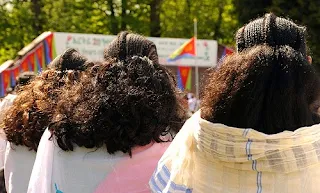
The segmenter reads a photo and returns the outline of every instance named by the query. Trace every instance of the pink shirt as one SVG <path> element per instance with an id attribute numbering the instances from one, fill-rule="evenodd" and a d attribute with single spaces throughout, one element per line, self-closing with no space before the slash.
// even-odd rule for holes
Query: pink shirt
<path id="1" fill-rule="evenodd" d="M 37 153 L 36 159 L 29 182 L 28 193 L 91 193 L 138 193 L 151 192 L 148 183 L 158 162 L 162 155 L 171 143 L 154 143 L 141 147 L 134 148 L 131 159 L 128 154 L 120 152 L 113 154 L 108 154 L 105 148 L 91 149 L 75 147 L 74 151 L 64 152 L 56 145 L 56 141 L 48 140 L 52 134 L 46 129 L 41 139 Z"/>
<path id="2" fill-rule="evenodd" d="M 121 193 L 135 192 L 136 193 L 150 193 L 148 182 L 152 175 L 156 167 L 159 160 L 167 148 L 171 143 L 155 143 L 147 146 L 137 148 L 134 150 L 132 158 L 128 157 L 122 160 L 115 166 L 114 171 L 107 175 L 103 182 L 99 186 L 95 192 L 96 193 L 114 192 Z"/>

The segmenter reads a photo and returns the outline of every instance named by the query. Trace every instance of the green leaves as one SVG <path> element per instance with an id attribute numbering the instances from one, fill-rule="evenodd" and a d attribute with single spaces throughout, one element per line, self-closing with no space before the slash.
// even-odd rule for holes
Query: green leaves
<path id="1" fill-rule="evenodd" d="M 16 53 L 40 34 L 44 31 L 73 32 L 80 33 L 112 34 L 116 34 L 121 31 L 121 25 L 127 29 L 148 36 L 160 36 L 165 37 L 188 38 L 193 37 L 193 19 L 198 18 L 198 38 L 216 39 L 223 44 L 233 45 L 234 41 L 234 33 L 239 25 L 235 14 L 235 7 L 232 0 L 54 0 L 13 0 L 9 2 L 11 9 L 9 10 L 4 6 L 0 7 L 0 26 L 2 30 L 0 32 L 0 64 L 7 59 L 13 59 Z M 36 12 L 35 5 L 41 5 L 41 9 Z"/>
<path id="2" fill-rule="evenodd" d="M 311 48 L 310 53 L 314 59 L 313 61 L 318 67 L 320 70 L 320 45 L 319 47 L 320 39 L 320 8 L 320 0 L 291 0 L 290 3 L 286 0 L 234 0 L 237 10 L 239 21 L 242 24 L 247 23 L 250 19 L 254 19 L 259 16 L 261 16 L 265 13 L 271 11 L 275 13 L 276 15 L 284 17 L 288 17 L 298 24 L 307 26 L 308 36 L 308 44 Z"/>

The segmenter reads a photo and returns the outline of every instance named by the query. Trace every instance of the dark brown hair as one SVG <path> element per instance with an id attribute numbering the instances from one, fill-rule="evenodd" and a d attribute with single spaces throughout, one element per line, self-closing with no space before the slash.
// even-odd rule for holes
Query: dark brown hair
<path id="1" fill-rule="evenodd" d="M 175 87 L 177 95 L 181 94 L 181 91 L 177 89 L 177 83 L 175 78 L 171 71 L 165 67 L 159 64 L 159 60 L 156 46 L 153 42 L 138 34 L 133 33 L 126 31 L 121 31 L 117 36 L 104 50 L 104 59 L 106 60 L 123 61 L 132 58 L 133 56 L 137 56 L 146 57 L 152 61 L 152 64 L 157 65 L 169 76 L 170 80 Z M 187 116 L 187 111 L 185 110 L 183 114 L 185 115 L 180 119 L 183 123 Z M 172 127 L 172 132 L 176 133 L 181 129 L 177 127 Z M 184 110 L 183 105 L 181 100 L 178 105 L 180 105 L 182 110 Z"/>
<path id="2" fill-rule="evenodd" d="M 14 101 L 13 105 L 8 110 L 5 115 L 4 122 L 4 130 L 8 141 L 16 145 L 22 145 L 36 151 L 41 137 L 45 129 L 48 125 L 52 117 L 52 114 L 55 108 L 60 92 L 60 88 L 64 86 L 70 89 L 74 83 L 79 77 L 81 74 L 80 70 L 84 64 L 86 59 L 73 49 L 68 49 L 63 55 L 58 57 L 53 61 L 48 70 L 46 70 L 36 77 L 28 84 L 21 87 L 17 94 L 17 97 Z M 78 65 L 74 65 L 74 61 L 78 61 Z"/>
<path id="3" fill-rule="evenodd" d="M 73 150 L 74 145 L 89 148 L 98 148 L 105 146 L 108 153 L 114 153 L 118 151 L 131 154 L 132 148 L 149 144 L 154 141 L 159 142 L 163 141 L 162 136 L 166 135 L 172 130 L 179 130 L 184 121 L 176 95 L 176 88 L 172 83 L 171 76 L 160 64 L 154 63 L 146 57 L 134 56 L 120 61 L 113 59 L 108 59 L 103 63 L 97 63 L 87 72 L 87 76 L 83 76 L 78 84 L 76 84 L 72 90 L 64 89 L 61 99 L 58 104 L 54 119 L 49 128 L 57 142 L 60 148 L 66 151 Z"/>
<path id="4" fill-rule="evenodd" d="M 125 31 L 118 33 L 117 39 L 116 37 L 107 47 L 104 52 L 104 58 L 106 59 L 111 58 L 119 60 L 124 60 L 129 57 L 136 56 L 145 56 L 147 57 L 155 64 L 159 63 L 156 45 L 151 41 L 140 35 L 132 33 Z"/>
<path id="5" fill-rule="evenodd" d="M 225 60 L 218 70 L 211 72 L 210 77 L 204 89 L 201 107 L 201 116 L 205 119 L 215 123 L 220 123 L 234 127 L 245 128 L 252 128 L 267 134 L 272 134 L 287 130 L 294 130 L 300 127 L 313 125 L 320 122 L 313 105 L 320 96 L 320 85 L 318 76 L 313 66 L 308 63 L 304 55 L 300 52 L 287 45 L 274 47 L 266 45 L 260 45 L 229 56 Z"/>

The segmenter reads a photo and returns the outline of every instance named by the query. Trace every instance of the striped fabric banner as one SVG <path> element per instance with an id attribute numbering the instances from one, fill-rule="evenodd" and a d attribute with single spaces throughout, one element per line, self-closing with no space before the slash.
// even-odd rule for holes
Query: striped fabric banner
<path id="1" fill-rule="evenodd" d="M 56 50 L 54 40 L 54 34 L 51 32 L 41 43 L 36 46 L 24 56 L 22 58 L 19 62 L 20 63 L 16 64 L 12 67 L 8 68 L 2 72 L 0 74 L 0 97 L 4 97 L 6 94 L 8 88 L 10 87 L 14 87 L 16 84 L 16 78 L 19 74 L 20 72 L 29 71 L 33 71 L 37 73 L 43 71 L 41 70 L 45 70 L 47 65 L 56 57 Z"/>

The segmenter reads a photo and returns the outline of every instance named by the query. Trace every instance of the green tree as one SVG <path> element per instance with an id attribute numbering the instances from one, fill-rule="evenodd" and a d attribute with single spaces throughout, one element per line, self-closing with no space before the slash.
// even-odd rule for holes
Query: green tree
<path id="1" fill-rule="evenodd" d="M 0 10 L 0 24 L 1 28 L 0 33 L 0 63 L 1 63 L 8 59 L 13 59 L 18 50 L 19 50 L 29 43 L 35 36 L 34 26 L 32 21 L 34 17 L 31 8 L 31 2 L 24 2 L 17 0 L 12 0 L 11 2 L 7 2 L 1 5 Z"/>
<path id="2" fill-rule="evenodd" d="M 197 18 L 198 22 L 198 37 L 204 39 L 214 39 L 223 44 L 232 45 L 234 42 L 234 34 L 238 26 L 238 24 L 235 14 L 234 16 L 235 9 L 232 0 L 204 0 L 200 1 L 196 0 L 183 0 L 169 1 L 163 1 L 161 16 L 161 22 L 162 32 L 161 36 L 168 37 L 179 37 L 190 38 L 193 34 L 193 18 Z"/>
<path id="3" fill-rule="evenodd" d="M 318 0 L 291 0 L 289 4 L 287 0 L 234 0 L 234 5 L 235 3 L 238 19 L 240 24 L 244 24 L 251 20 L 256 18 L 270 11 L 275 13 L 276 15 L 290 18 L 298 24 L 307 26 L 308 38 L 308 44 L 310 47 L 310 52 L 314 60 L 313 60 L 316 65 L 320 70 L 320 35 L 319 37 L 320 29 L 320 9 L 319 11 L 320 1 Z"/>
<path id="4" fill-rule="evenodd" d="M 154 37 L 160 37 L 161 35 L 161 27 L 160 22 L 161 22 L 160 18 L 161 8 L 161 2 L 162 4 L 163 0 L 151 0 L 150 5 L 150 35 Z"/>
<path id="5" fill-rule="evenodd" d="M 240 24 L 242 25 L 249 22 L 249 21 L 265 14 L 268 10 L 272 4 L 272 1 L 274 0 L 234 0 L 234 4 L 237 16 Z"/>
<path id="6" fill-rule="evenodd" d="M 291 0 L 291 3 L 287 3 L 283 0 L 273 0 L 273 4 L 269 9 L 276 14 L 281 16 L 288 17 L 299 24 L 307 26 L 308 38 L 308 44 L 310 47 L 310 54 L 312 55 L 314 64 L 315 63 L 320 70 L 320 35 L 319 37 L 320 31 L 320 11 L 319 9 L 320 5 L 320 1 L 316 0 L 311 0 L 307 1 L 301 0 Z"/>
<path id="7" fill-rule="evenodd" d="M 51 31 L 104 34 L 116 34 L 122 30 L 130 30 L 147 36 L 162 37 L 170 37 L 189 38 L 193 36 L 193 18 L 198 18 L 198 38 L 217 39 L 219 43 L 226 44 L 233 44 L 233 36 L 235 31 L 238 26 L 237 18 L 234 14 L 235 8 L 232 0 L 54 0 L 0 0 L 0 17 L 1 15 L 0 25 L 1 29 L 0 34 L 0 64 L 8 59 L 13 59 L 16 53 L 40 34 L 45 31 Z"/>

